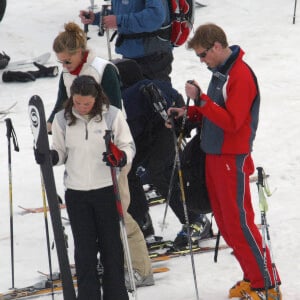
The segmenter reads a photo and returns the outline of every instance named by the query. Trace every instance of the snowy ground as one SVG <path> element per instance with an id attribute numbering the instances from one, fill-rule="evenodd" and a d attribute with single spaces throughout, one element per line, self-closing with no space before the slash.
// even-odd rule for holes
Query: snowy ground
<path id="1" fill-rule="evenodd" d="M 300 19 L 293 25 L 294 0 L 243 0 L 239 1 L 231 0 L 220 1 L 214 0 L 202 0 L 208 7 L 196 9 L 195 26 L 207 22 L 214 22 L 222 26 L 227 33 L 230 44 L 239 44 L 246 52 L 245 58 L 255 71 L 260 84 L 262 99 L 260 122 L 253 155 L 257 166 L 263 166 L 271 176 L 269 182 L 271 189 L 276 190 L 269 200 L 268 219 L 274 256 L 281 276 L 284 299 L 299 300 L 300 284 L 299 280 L 300 262 L 298 251 L 300 236 L 298 228 L 300 224 L 299 209 L 300 186 L 299 182 L 300 166 L 299 138 L 300 134 L 299 118 L 300 110 L 300 75 L 299 71 Z M 52 79 L 40 79 L 31 83 L 0 83 L 0 109 L 19 101 L 10 115 L 19 141 L 20 153 L 12 151 L 12 175 L 14 240 L 15 286 L 20 287 L 29 285 L 41 279 L 36 270 L 48 271 L 48 267 L 43 214 L 22 215 L 22 211 L 18 206 L 34 207 L 42 205 L 39 169 L 34 160 L 32 150 L 32 139 L 27 112 L 27 105 L 30 97 L 35 94 L 40 95 L 45 103 L 47 117 L 51 111 L 56 98 L 58 78 Z M 56 58 L 52 51 L 52 42 L 65 23 L 72 20 L 79 23 L 78 12 L 90 4 L 87 0 L 52 1 L 36 0 L 25 1 L 9 0 L 4 18 L 0 24 L 0 51 L 4 51 L 11 56 L 11 61 L 37 56 L 49 50 L 52 54 L 48 65 L 57 65 Z M 241 272 L 229 249 L 219 252 L 219 261 L 215 265 L 212 254 L 195 255 L 195 261 L 200 299 L 205 300 L 227 299 L 227 292 L 234 282 L 241 279 Z M 139 300 L 158 299 L 187 300 L 196 299 L 190 257 L 172 259 L 162 264 L 171 268 L 170 272 L 156 275 L 156 286 L 138 289 Z M 0 293 L 11 287 L 10 241 L 7 143 L 5 122 L 0 122 L 0 153 Z M 195 78 L 205 90 L 211 74 L 193 53 L 182 47 L 174 50 L 175 59 L 172 76 L 174 87 L 183 92 L 186 80 Z M 95 49 L 101 57 L 107 58 L 106 39 L 98 37 L 96 30 L 91 28 L 89 45 Z M 169 227 L 161 234 L 166 238 L 174 238 L 181 226 L 170 210 L 168 216 Z M 161 233 L 158 223 L 162 220 L 164 206 L 158 206 L 150 209 L 158 236 Z M 63 194 L 62 177 L 62 168 L 55 168 L 58 193 Z M 257 222 L 260 222 L 257 193 L 255 183 L 253 189 L 253 200 L 257 213 Z M 70 244 L 70 260 L 73 261 L 73 250 L 70 229 L 66 223 L 66 229 L 69 234 Z M 57 270 L 56 252 L 52 251 L 53 270 Z M 60 294 L 54 299 L 63 299 Z M 61 215 L 67 216 L 64 210 Z"/>

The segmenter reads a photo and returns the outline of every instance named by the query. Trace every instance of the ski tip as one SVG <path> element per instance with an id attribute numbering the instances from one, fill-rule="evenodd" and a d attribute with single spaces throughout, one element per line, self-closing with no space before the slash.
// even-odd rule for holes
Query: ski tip
<path id="1" fill-rule="evenodd" d="M 171 270 L 170 269 L 166 267 L 161 267 L 157 268 L 153 268 L 152 271 L 154 274 L 167 272 Z"/>
<path id="2" fill-rule="evenodd" d="M 42 55 L 36 58 L 35 62 L 39 63 L 40 64 L 44 64 L 50 59 L 51 55 L 51 53 L 49 52 L 47 52 Z"/>
<path id="3" fill-rule="evenodd" d="M 167 256 L 159 256 L 151 258 L 152 263 L 153 262 L 156 262 L 165 261 L 170 259 L 170 257 L 166 255 Z"/>

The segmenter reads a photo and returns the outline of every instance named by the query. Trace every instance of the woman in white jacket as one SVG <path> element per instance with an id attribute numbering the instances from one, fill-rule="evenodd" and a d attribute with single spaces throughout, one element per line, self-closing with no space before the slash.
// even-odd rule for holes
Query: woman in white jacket
<path id="1" fill-rule="evenodd" d="M 65 164 L 64 184 L 66 188 L 65 197 L 75 245 L 75 261 L 78 280 L 78 300 L 101 300 L 100 286 L 96 268 L 97 262 L 97 254 L 99 250 L 104 269 L 103 286 L 103 300 L 128 300 L 128 295 L 125 287 L 124 276 L 124 261 L 123 250 L 120 235 L 120 231 L 111 175 L 109 166 L 113 165 L 121 168 L 132 161 L 135 151 L 133 139 L 124 116 L 120 110 L 108 104 L 108 100 L 99 84 L 90 76 L 84 75 L 76 78 L 71 85 L 71 95 L 66 104 L 65 109 L 56 114 L 52 127 L 52 152 L 56 151 L 58 155 L 58 164 Z M 105 130 L 111 130 L 114 140 L 116 156 L 107 154 L 104 140 Z"/>

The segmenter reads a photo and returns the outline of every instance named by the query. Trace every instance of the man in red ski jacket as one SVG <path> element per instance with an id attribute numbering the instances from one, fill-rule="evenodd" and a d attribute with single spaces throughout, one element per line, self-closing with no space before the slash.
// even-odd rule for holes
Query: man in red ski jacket
<path id="1" fill-rule="evenodd" d="M 252 206 L 249 182 L 249 176 L 254 172 L 254 164 L 251 157 L 252 147 L 258 123 L 260 99 L 260 94 L 256 78 L 252 70 L 243 60 L 244 51 L 238 46 L 228 46 L 226 35 L 222 29 L 214 24 L 206 24 L 199 27 L 188 43 L 188 48 L 194 50 L 200 61 L 205 63 L 212 72 L 212 77 L 206 95 L 202 91 L 197 82 L 187 83 L 185 87 L 187 97 L 194 99 L 196 105 L 188 108 L 187 115 L 190 121 L 202 121 L 201 142 L 201 147 L 206 154 L 206 183 L 213 213 L 220 231 L 226 242 L 232 248 L 245 276 L 229 290 L 229 298 L 240 298 L 248 294 L 254 300 L 266 299 L 265 295 L 267 289 L 267 299 L 281 299 L 279 288 L 275 289 L 280 283 L 278 272 L 271 264 L 269 249 L 267 249 L 267 261 L 265 270 L 262 244 L 262 237 L 254 221 L 254 211 Z M 169 108 L 169 114 L 176 112 L 179 119 L 184 113 L 184 108 Z"/>

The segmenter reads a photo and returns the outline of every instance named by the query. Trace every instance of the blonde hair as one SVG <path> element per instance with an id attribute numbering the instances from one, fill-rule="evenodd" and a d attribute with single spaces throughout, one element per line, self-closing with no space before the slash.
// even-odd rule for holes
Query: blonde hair
<path id="1" fill-rule="evenodd" d="M 53 49 L 55 53 L 67 52 L 71 54 L 75 53 L 78 49 L 82 49 L 84 53 L 85 52 L 87 47 L 86 37 L 84 32 L 77 24 L 73 22 L 69 22 L 64 25 L 64 27 L 65 31 L 59 33 L 57 37 L 55 39 L 53 43 Z"/>
<path id="2" fill-rule="evenodd" d="M 203 25 L 202 25 L 197 28 L 193 37 L 188 41 L 187 46 L 188 49 L 194 49 L 200 47 L 202 47 L 208 49 L 213 46 L 215 42 L 219 42 L 222 46 L 224 48 L 228 47 L 228 44 L 226 35 L 222 28 L 212 23 L 208 23 Z"/>

